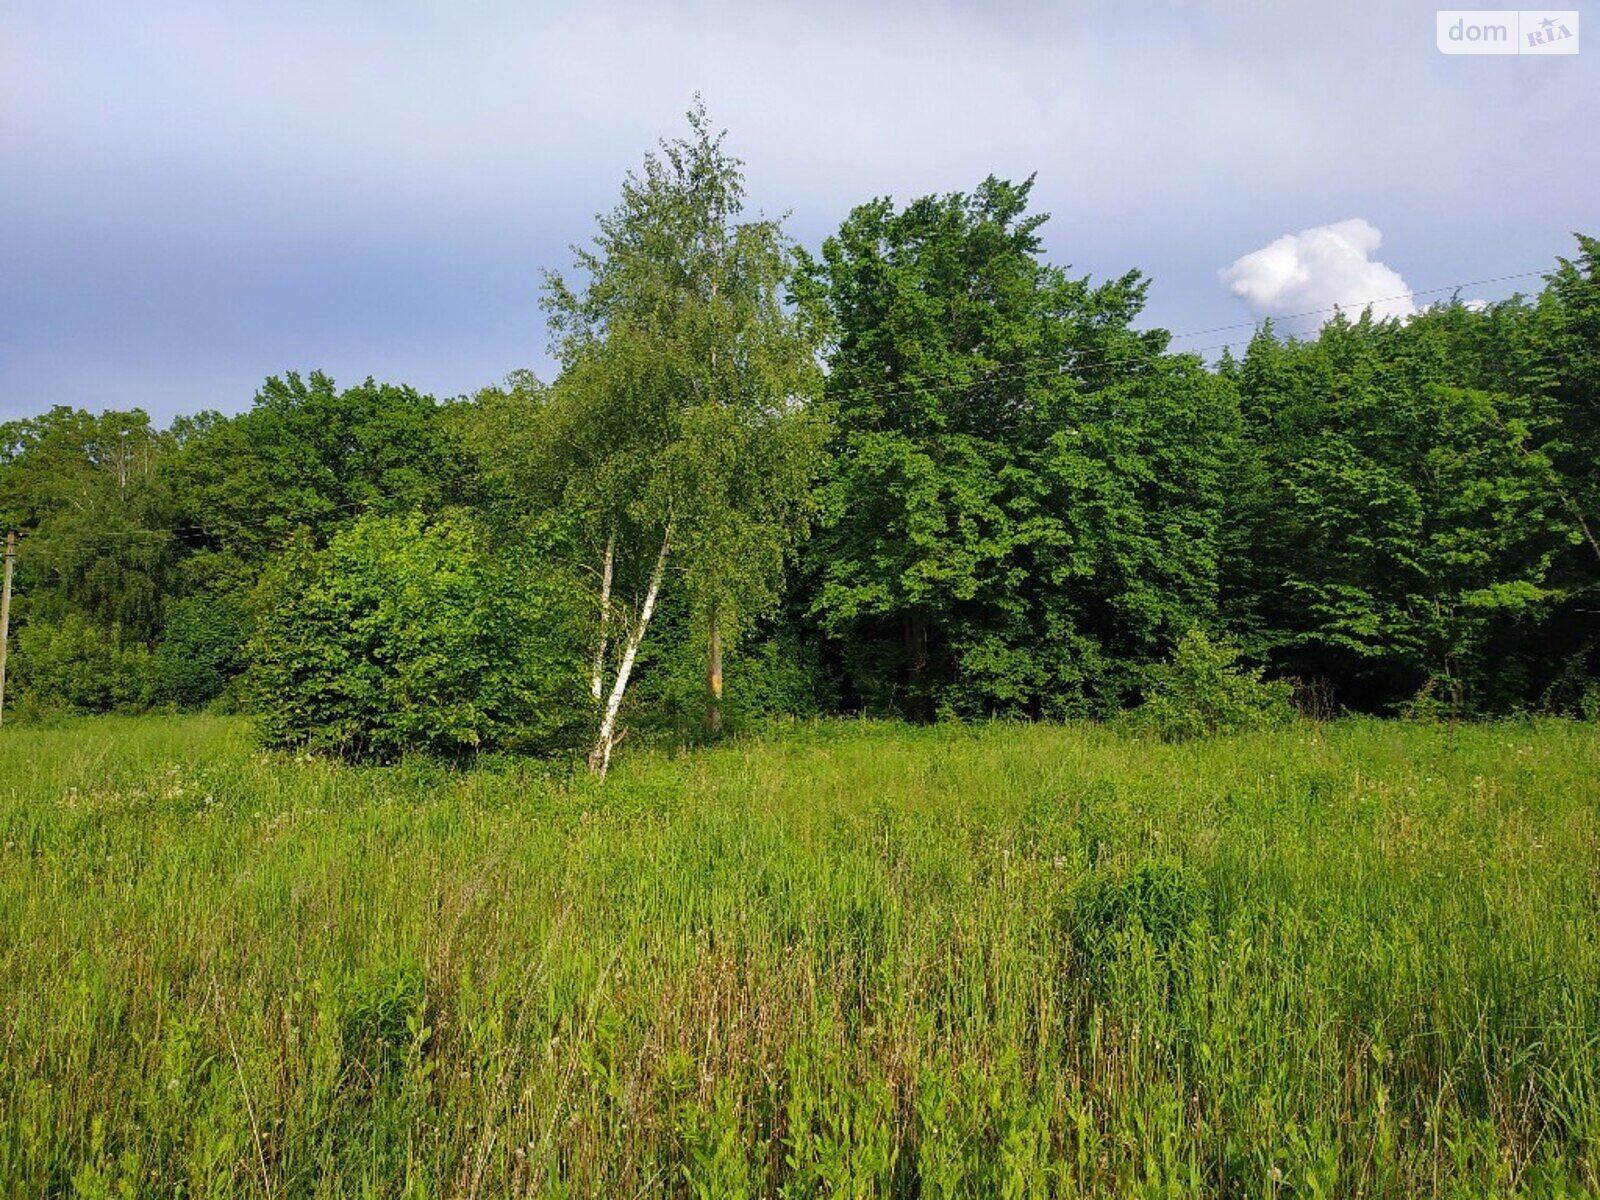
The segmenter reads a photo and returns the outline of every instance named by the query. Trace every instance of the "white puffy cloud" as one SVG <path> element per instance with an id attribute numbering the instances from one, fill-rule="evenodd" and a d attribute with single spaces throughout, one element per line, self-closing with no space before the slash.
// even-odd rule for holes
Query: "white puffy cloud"
<path id="1" fill-rule="evenodd" d="M 1280 318 L 1303 314 L 1321 314 L 1337 306 L 1355 315 L 1369 306 L 1375 318 L 1408 317 L 1416 312 L 1411 288 L 1397 271 L 1372 257 L 1383 241 L 1380 231 L 1364 219 L 1354 218 L 1287 234 L 1238 259 L 1218 273 L 1221 281 L 1259 315 Z"/>

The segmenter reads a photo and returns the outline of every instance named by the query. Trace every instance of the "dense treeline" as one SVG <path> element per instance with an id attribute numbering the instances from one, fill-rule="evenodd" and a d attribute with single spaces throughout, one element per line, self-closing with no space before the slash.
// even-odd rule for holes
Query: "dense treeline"
<path id="1" fill-rule="evenodd" d="M 1137 272 L 1098 284 L 1045 262 L 1027 185 L 987 179 L 973 193 L 861 205 L 815 254 L 793 246 L 773 220 L 743 220 L 741 172 L 697 111 L 690 135 L 648 159 L 577 264 L 580 284 L 549 275 L 545 294 L 560 372 L 548 386 L 527 374 L 449 403 L 372 381 L 342 390 L 321 374 L 270 379 L 241 416 L 206 413 L 157 430 L 143 412 L 54 410 L 0 432 L 0 520 L 20 534 L 9 695 L 17 705 L 82 710 L 218 703 L 253 707 L 269 740 L 355 754 L 585 746 L 600 770 L 626 728 L 708 732 L 764 714 L 867 710 L 913 717 L 1109 715 L 1131 704 L 1186 634 L 1203 630 L 1297 687 L 1303 703 L 1376 712 L 1595 711 L 1600 693 L 1600 242 L 1583 237 L 1535 295 L 1483 306 L 1450 301 L 1402 323 L 1336 314 L 1311 341 L 1261 329 L 1243 352 L 1210 366 L 1136 325 L 1148 286 Z"/>

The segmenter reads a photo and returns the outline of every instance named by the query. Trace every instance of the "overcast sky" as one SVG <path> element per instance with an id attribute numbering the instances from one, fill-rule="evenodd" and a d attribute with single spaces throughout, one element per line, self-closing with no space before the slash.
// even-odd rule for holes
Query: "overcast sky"
<path id="1" fill-rule="evenodd" d="M 0 9 L 0 417 L 26 415 L 56 404 L 145 408 L 160 420 L 205 408 L 239 411 L 267 374 L 321 368 L 348 384 L 370 375 L 448 397 L 528 366 L 549 377 L 538 271 L 562 266 L 656 138 L 677 135 L 696 90 L 746 165 L 751 200 L 813 246 L 859 201 L 970 188 L 987 174 L 1036 177 L 1050 258 L 1100 278 L 1137 266 L 1153 278 L 1147 321 L 1183 334 L 1338 302 L 1404 314 L 1440 287 L 1549 268 L 1577 230 L 1600 235 L 1600 172 L 1594 168 L 1594 130 L 1600 126 L 1600 17 L 1577 57 L 1444 56 L 1435 48 L 1435 7 L 1388 0 L 1314 4 L 1204 0 L 1158 5 L 853 0 L 849 3 L 598 2 L 564 5 L 504 0 L 194 0 L 12 0 Z M 1537 288 L 1537 277 L 1467 288 L 1472 299 Z M 1195 348 L 1248 337 L 1248 328 L 1185 338 Z"/>

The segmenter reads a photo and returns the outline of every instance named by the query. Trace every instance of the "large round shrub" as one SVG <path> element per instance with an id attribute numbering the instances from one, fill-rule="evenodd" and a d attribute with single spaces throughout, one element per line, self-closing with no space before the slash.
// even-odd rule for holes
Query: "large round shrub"
<path id="1" fill-rule="evenodd" d="M 588 708 L 582 664 L 581 590 L 529 546 L 494 552 L 477 526 L 465 516 L 365 517 L 319 552 L 297 547 L 263 581 L 263 618 L 249 648 L 247 698 L 267 744 L 300 746 L 350 757 L 387 759 L 412 750 L 451 755 L 482 749 L 552 749 L 574 743 Z"/>

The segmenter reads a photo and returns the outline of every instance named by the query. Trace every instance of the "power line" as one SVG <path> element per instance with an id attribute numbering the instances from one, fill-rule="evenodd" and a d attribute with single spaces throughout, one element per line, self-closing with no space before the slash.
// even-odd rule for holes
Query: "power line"
<path id="1" fill-rule="evenodd" d="M 257 520 L 235 520 L 227 523 L 233 527 L 260 528 L 276 524 L 296 525 L 332 513 L 341 512 L 401 498 L 393 494 L 385 494 L 364 499 L 329 505 L 298 514 L 277 514 Z M 131 528 L 112 534 L 106 542 L 75 542 L 77 546 L 97 547 L 108 546 L 130 537 L 173 538 L 188 534 L 204 536 L 218 536 L 215 528 L 199 525 L 187 525 L 148 529 Z M 33 537 L 34 531 L 18 530 L 18 538 Z"/>
<path id="2" fill-rule="evenodd" d="M 1359 302 L 1359 310 L 1364 310 L 1372 305 L 1412 299 L 1413 297 L 1482 286 L 1548 274 L 1547 267 L 1490 278 L 1438 286 Z M 1336 304 L 1325 308 L 1314 309 L 1269 319 L 1273 321 L 1291 321 L 1341 311 L 1358 311 L 1358 304 Z M 1204 335 L 1247 327 L 1261 327 L 1267 319 L 1247 321 L 1184 334 L 1174 334 L 1173 338 Z"/>
<path id="3" fill-rule="evenodd" d="M 1033 356 L 1015 360 L 1001 371 L 965 381 L 939 384 L 937 375 L 917 384 L 890 383 L 853 385 L 843 390 L 847 396 L 892 396 L 910 393 L 959 389 L 1014 378 L 1019 374 L 1051 364 L 1064 364 L 1076 369 L 1128 362 L 1144 357 L 1125 353 L 1112 358 L 1110 351 L 1093 352 L 1066 351 L 1058 354 Z M 1373 305 L 1547 274 L 1546 268 L 1473 281 L 1467 281 L 1349 304 L 1338 304 L 1273 318 L 1242 322 L 1179 333 L 1167 333 L 1168 353 L 1191 355 L 1248 345 L 1254 336 L 1204 346 L 1173 349 L 1170 343 L 1182 339 L 1247 328 L 1259 332 L 1269 321 L 1275 325 L 1338 312 L 1365 311 Z M 1164 332 L 1158 329 L 1144 331 L 1125 329 L 1116 331 L 1134 339 Z"/>

